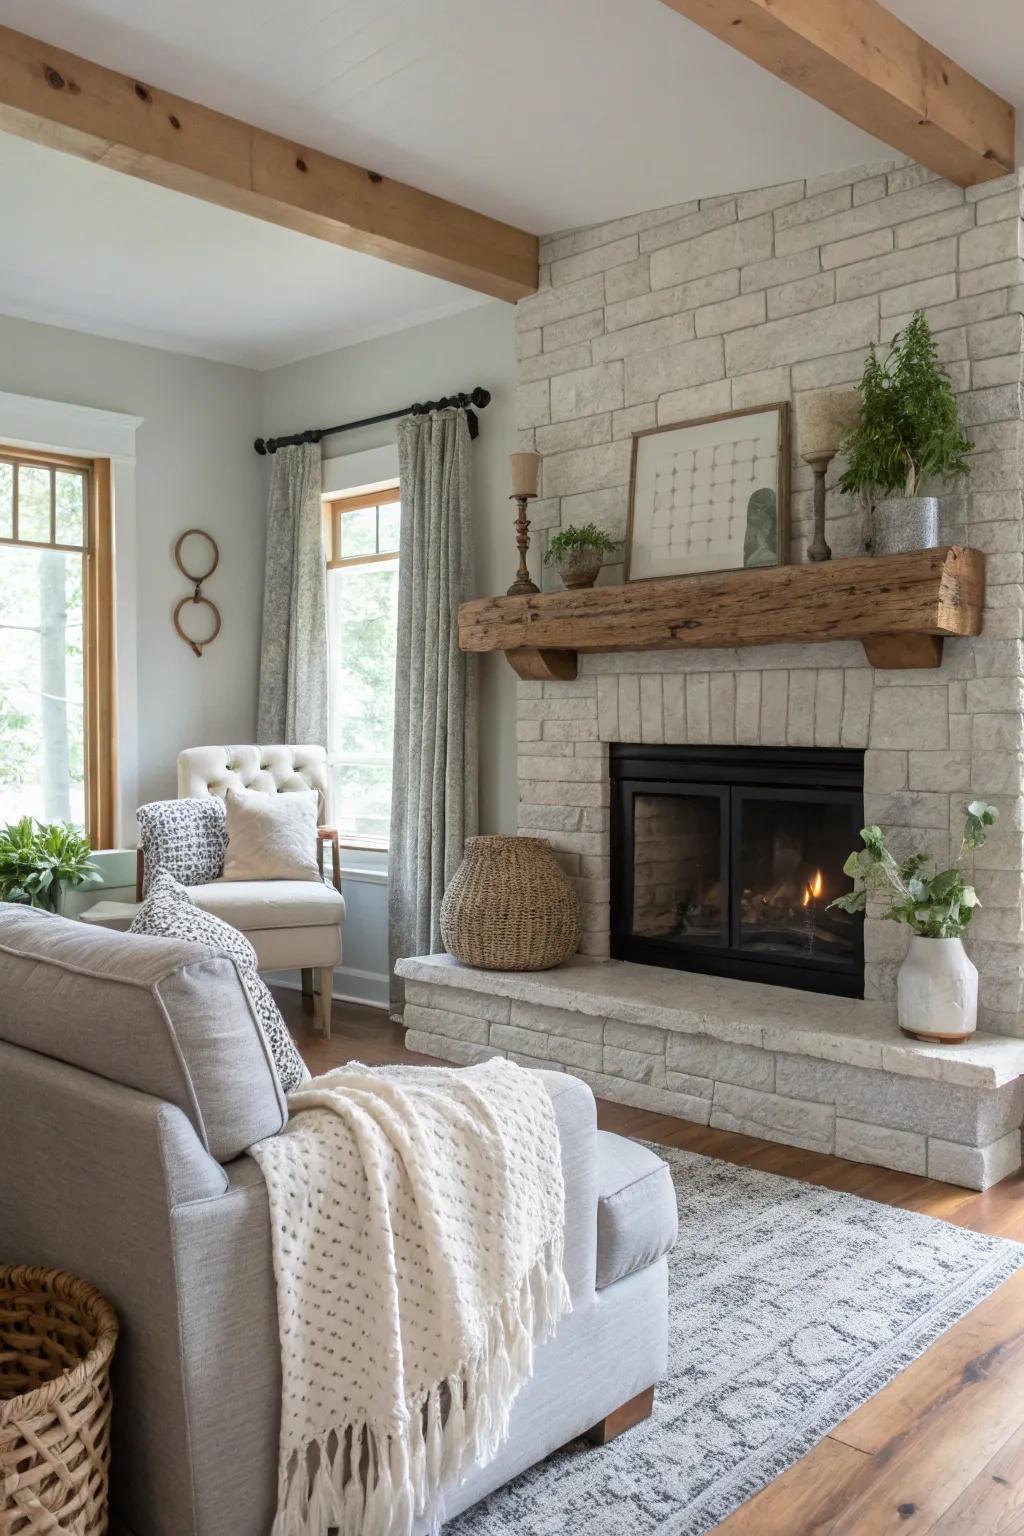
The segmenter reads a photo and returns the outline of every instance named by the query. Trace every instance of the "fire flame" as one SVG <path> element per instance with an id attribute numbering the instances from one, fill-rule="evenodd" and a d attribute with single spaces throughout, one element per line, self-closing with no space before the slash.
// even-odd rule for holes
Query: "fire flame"
<path id="1" fill-rule="evenodd" d="M 820 868 L 815 874 L 811 882 L 806 886 L 801 905 L 805 908 L 809 906 L 811 902 L 819 899 L 823 891 L 823 876 Z"/>

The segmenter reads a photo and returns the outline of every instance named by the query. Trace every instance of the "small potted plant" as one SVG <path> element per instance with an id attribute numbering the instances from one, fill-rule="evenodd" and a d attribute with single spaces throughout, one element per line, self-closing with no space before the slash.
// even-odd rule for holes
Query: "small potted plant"
<path id="1" fill-rule="evenodd" d="M 566 589 L 592 587 L 596 579 L 605 556 L 619 550 L 622 545 L 593 523 L 589 523 L 580 527 L 570 525 L 551 537 L 545 557 L 545 564 L 555 566 Z"/>
<path id="2" fill-rule="evenodd" d="M 961 867 L 965 854 L 981 846 L 998 815 L 997 809 L 980 800 L 965 806 L 965 824 L 960 850 L 951 867 L 927 874 L 928 855 L 918 852 L 900 863 L 887 848 L 883 831 L 875 825 L 861 830 L 864 848 L 850 854 L 843 871 L 855 881 L 855 889 L 829 903 L 849 913 L 863 913 L 871 893 L 886 900 L 885 919 L 905 923 L 911 930 L 910 946 L 897 978 L 898 1014 L 901 1030 L 911 1037 L 936 1043 L 960 1043 L 974 1032 L 977 1022 L 978 971 L 963 949 L 962 939 L 979 904 L 974 887 L 966 882 Z"/>
<path id="3" fill-rule="evenodd" d="M 918 310 L 906 328 L 893 338 L 884 362 L 871 344 L 860 387 L 861 407 L 859 422 L 847 432 L 839 448 L 848 461 L 838 484 L 843 492 L 860 494 L 872 510 L 872 553 L 889 554 L 934 547 L 939 543 L 938 499 L 919 492 L 923 482 L 951 484 L 968 472 L 966 456 L 973 446 L 961 429 L 950 379 L 937 362 L 935 342 L 923 312 Z"/>
<path id="4" fill-rule="evenodd" d="M 42 824 L 26 816 L 0 830 L 0 900 L 32 906 L 55 912 L 59 910 L 63 889 L 94 885 L 103 877 L 90 859 L 91 847 L 88 839 L 80 830 L 69 824 Z"/>

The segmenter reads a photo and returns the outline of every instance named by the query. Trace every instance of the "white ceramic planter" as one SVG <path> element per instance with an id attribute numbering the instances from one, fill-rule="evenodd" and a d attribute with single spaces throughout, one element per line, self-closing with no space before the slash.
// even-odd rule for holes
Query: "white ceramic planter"
<path id="1" fill-rule="evenodd" d="M 919 1039 L 941 1043 L 958 1043 L 969 1037 L 977 1027 L 978 971 L 966 953 L 960 938 L 938 939 L 914 935 L 898 976 L 897 988 L 899 1024 L 904 1033 Z"/>

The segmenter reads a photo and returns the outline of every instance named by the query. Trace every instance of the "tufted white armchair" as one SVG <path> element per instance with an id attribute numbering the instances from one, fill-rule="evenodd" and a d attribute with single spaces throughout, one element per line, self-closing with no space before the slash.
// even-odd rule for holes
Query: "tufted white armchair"
<path id="1" fill-rule="evenodd" d="M 337 832 L 327 826 L 329 776 L 325 749 L 311 745 L 194 746 L 178 755 L 178 797 L 225 796 L 229 788 L 244 788 L 273 794 L 316 789 L 319 795 L 318 860 L 323 874 L 325 848 L 332 849 L 331 883 L 304 881 L 217 881 L 189 888 L 194 902 L 244 932 L 256 950 L 261 971 L 301 970 L 305 989 L 314 975 L 318 1021 L 326 1036 L 330 1036 L 333 971 L 342 959 L 341 929 L 345 916 Z"/>

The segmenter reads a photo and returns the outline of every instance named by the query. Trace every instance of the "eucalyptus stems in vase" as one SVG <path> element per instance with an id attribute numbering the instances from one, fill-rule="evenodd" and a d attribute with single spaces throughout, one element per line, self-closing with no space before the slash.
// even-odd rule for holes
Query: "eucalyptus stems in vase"
<path id="1" fill-rule="evenodd" d="M 905 1034 L 930 1042 L 960 1043 L 974 1032 L 977 1022 L 978 971 L 964 950 L 962 940 L 980 903 L 973 885 L 967 882 L 962 867 L 965 856 L 983 845 L 998 816 L 997 808 L 977 799 L 964 807 L 965 821 L 959 852 L 950 867 L 929 872 L 930 856 L 919 851 L 900 861 L 890 852 L 882 828 L 868 825 L 860 833 L 864 847 L 849 854 L 843 872 L 855 881 L 855 889 L 829 903 L 849 913 L 863 913 L 872 894 L 885 903 L 881 918 L 906 924 L 913 935 L 897 981 L 899 1024 Z"/>

